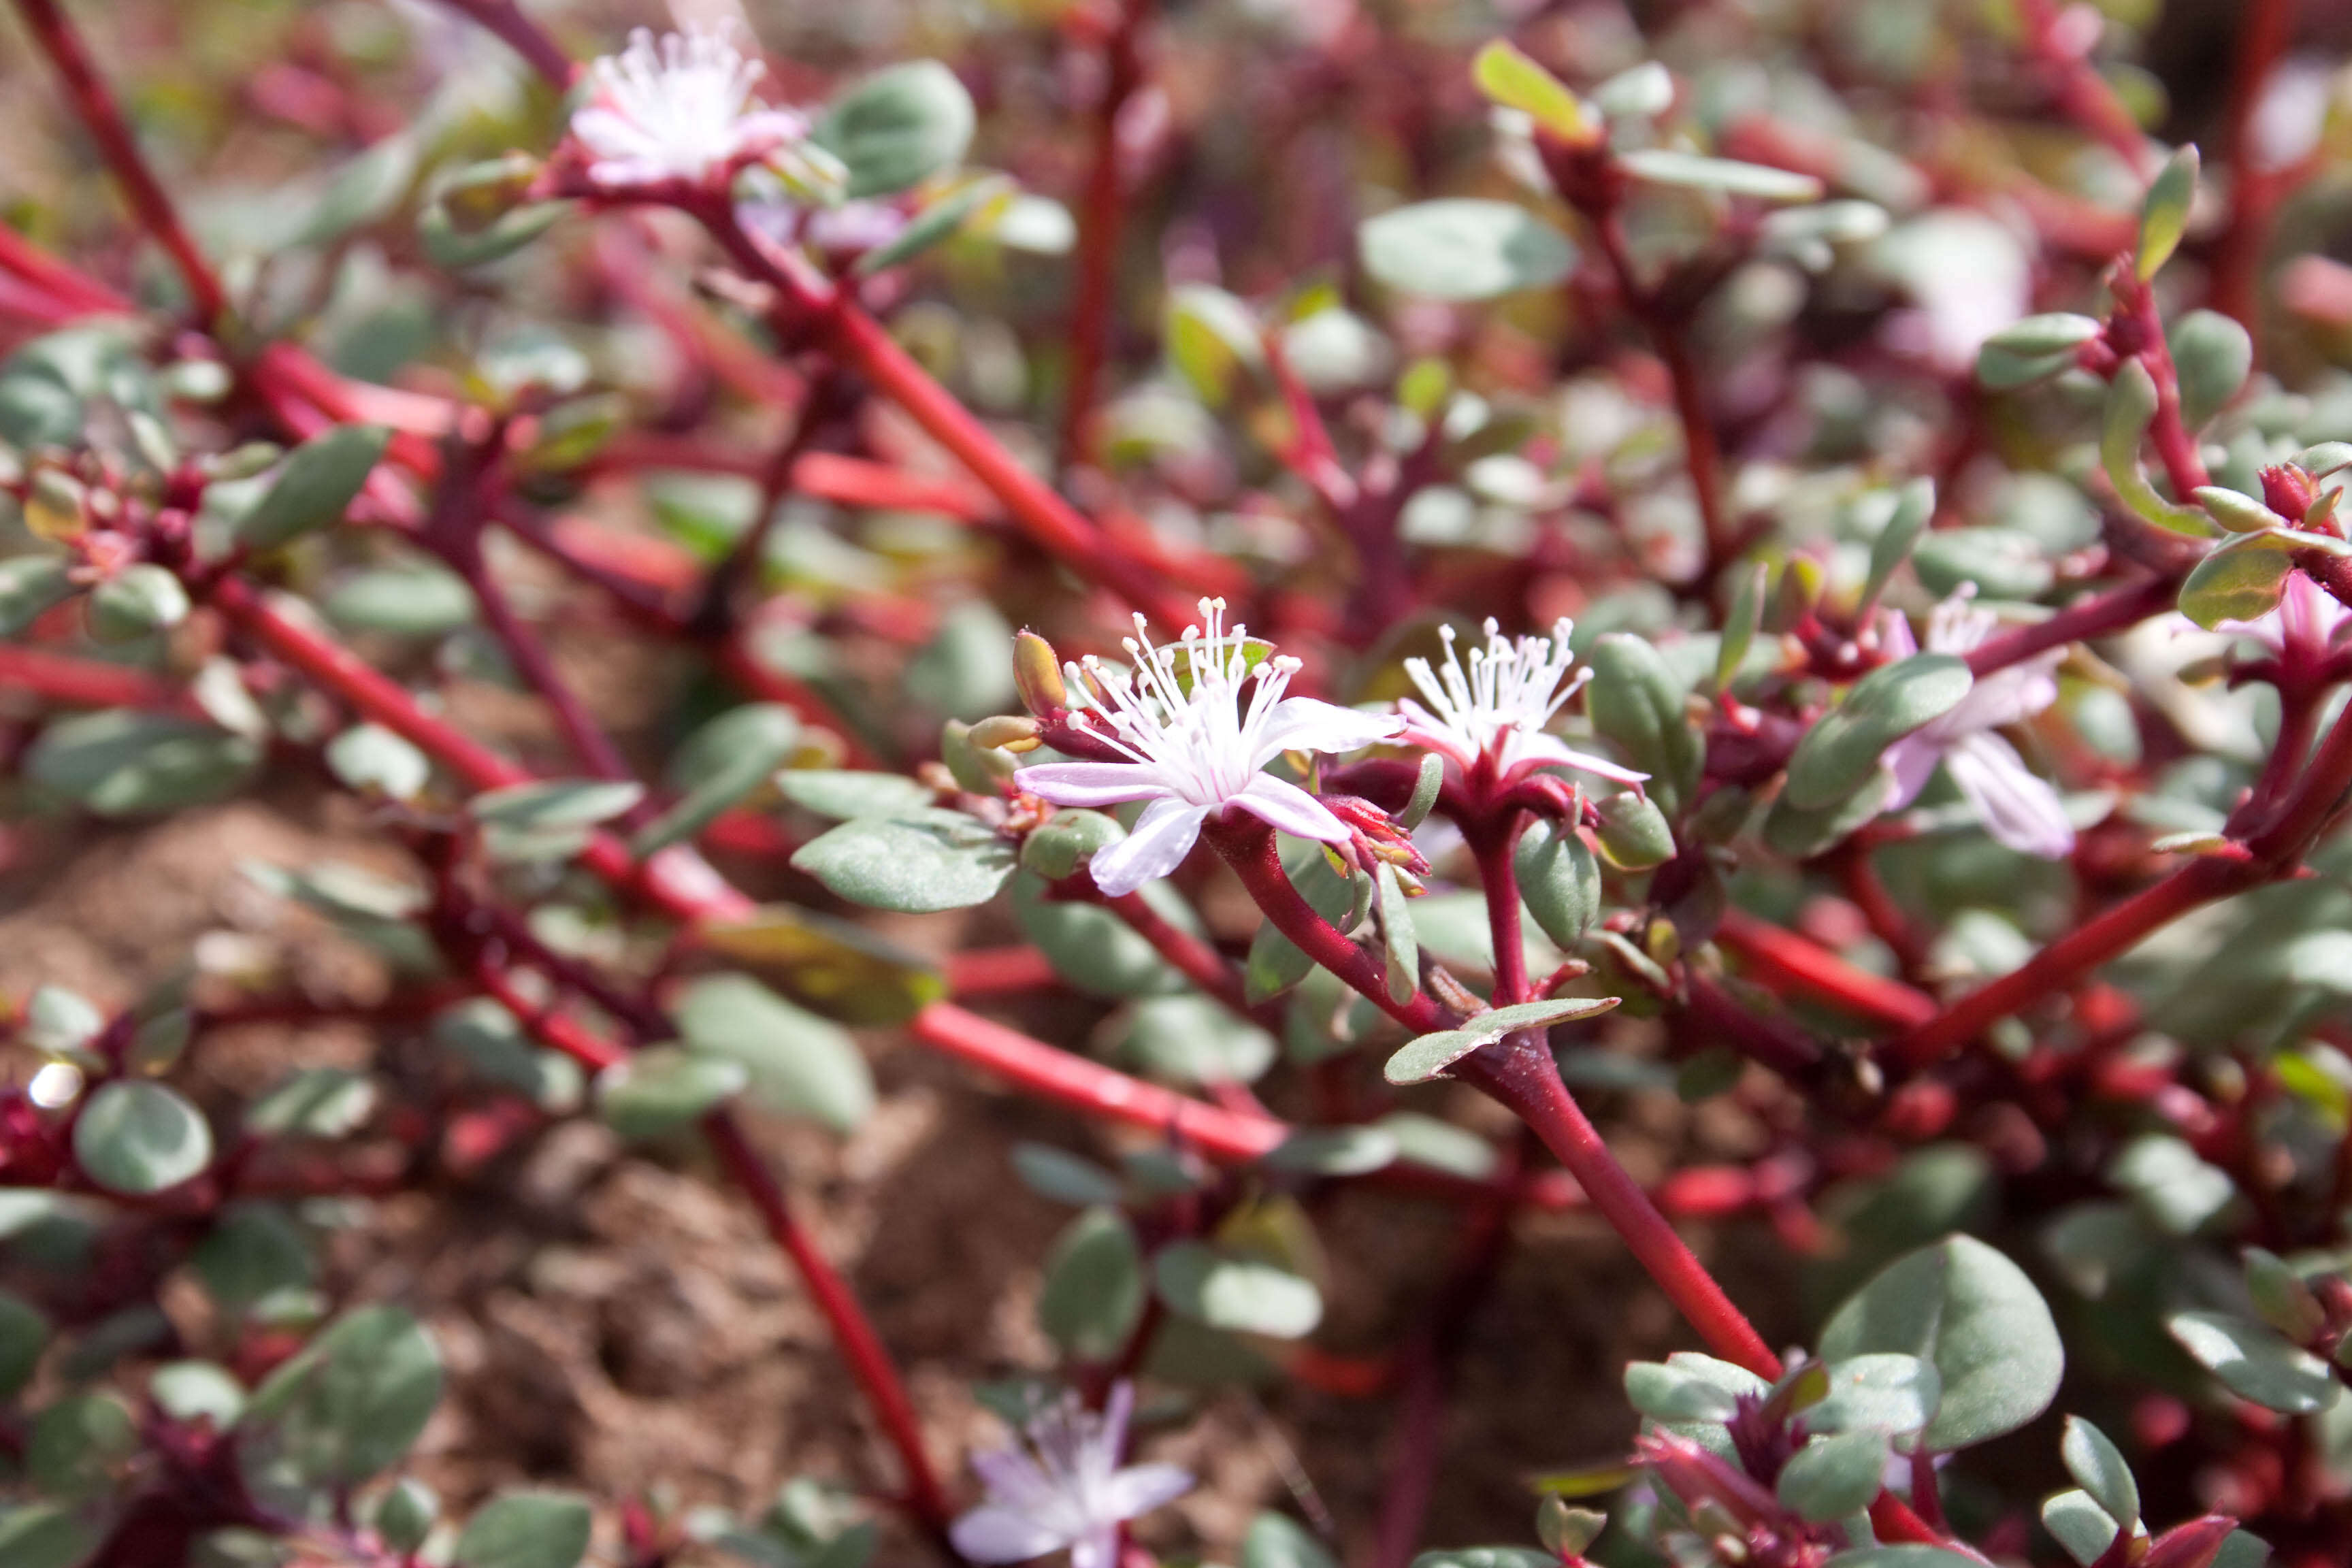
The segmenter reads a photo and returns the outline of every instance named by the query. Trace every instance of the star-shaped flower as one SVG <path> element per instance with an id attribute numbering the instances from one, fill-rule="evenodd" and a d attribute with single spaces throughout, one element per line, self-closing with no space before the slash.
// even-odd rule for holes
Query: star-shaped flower
<path id="1" fill-rule="evenodd" d="M 957 1552 L 977 1563 L 1011 1563 L 1067 1549 L 1072 1568 L 1114 1568 L 1121 1524 L 1166 1503 L 1192 1488 L 1192 1475 L 1165 1463 L 1119 1467 L 1133 1396 L 1130 1384 L 1115 1384 L 1101 1415 L 1085 1413 L 1073 1394 L 1043 1408 L 1025 1425 L 1030 1452 L 1015 1447 L 974 1457 L 972 1463 L 987 1488 L 987 1500 L 954 1521 L 950 1533 Z"/>
<path id="2" fill-rule="evenodd" d="M 1408 697 L 1398 701 L 1407 741 L 1441 753 L 1466 773 L 1484 763 L 1498 779 L 1524 766 L 1564 765 L 1637 786 L 1648 775 L 1570 748 L 1545 730 L 1549 721 L 1590 678 L 1589 668 L 1561 685 L 1574 658 L 1569 646 L 1573 623 L 1564 618 L 1555 623 L 1550 637 L 1504 638 L 1495 619 L 1486 621 L 1486 646 L 1470 650 L 1466 668 L 1455 647 L 1455 633 L 1450 626 L 1440 626 L 1445 658 L 1441 669 L 1418 658 L 1404 660 L 1405 670 L 1428 703 L 1426 707 Z"/>
<path id="3" fill-rule="evenodd" d="M 1890 747 L 1883 760 L 1897 785 L 1888 810 L 1901 809 L 1915 800 L 1940 763 L 1990 835 L 2020 853 L 2061 859 L 2074 848 L 2074 832 L 2056 789 L 2029 769 L 2014 747 L 1995 731 L 2048 709 L 2059 695 L 2054 669 L 2064 655 L 2062 647 L 1979 678 L 1958 706 Z M 1965 588 L 1938 605 L 1929 616 L 1927 647 L 1933 652 L 1964 656 L 1982 644 L 1997 626 L 1997 616 L 1970 604 L 1970 590 Z M 1918 651 L 1906 619 L 1891 613 L 1885 619 L 1885 647 L 1898 659 Z"/>
<path id="4" fill-rule="evenodd" d="M 1118 897 L 1173 870 L 1189 852 L 1209 816 L 1239 808 L 1293 836 L 1335 844 L 1348 842 L 1351 830 L 1314 795 L 1262 770 L 1284 751 L 1345 752 L 1396 736 L 1399 721 L 1284 693 L 1299 663 L 1252 644 L 1242 626 L 1223 626 L 1224 601 L 1203 599 L 1200 604 L 1204 626 L 1188 626 L 1176 645 L 1153 645 L 1139 615 L 1137 636 L 1125 643 L 1135 666 L 1131 676 L 1092 658 L 1066 667 L 1073 700 L 1097 710 L 1108 723 L 1105 742 L 1131 761 L 1043 763 L 1015 773 L 1017 786 L 1059 805 L 1093 807 L 1139 801 L 1150 802 L 1129 837 L 1093 857 L 1091 875 L 1103 892 Z"/>
<path id="5" fill-rule="evenodd" d="M 802 141 L 809 132 L 808 121 L 797 111 L 761 104 L 752 94 L 765 65 L 744 56 L 726 33 L 691 26 L 656 40 L 648 29 L 637 28 L 621 56 L 600 58 L 593 67 L 597 96 L 572 118 L 572 134 L 591 156 L 589 177 L 599 185 L 615 188 L 730 175 L 737 168 Z"/>

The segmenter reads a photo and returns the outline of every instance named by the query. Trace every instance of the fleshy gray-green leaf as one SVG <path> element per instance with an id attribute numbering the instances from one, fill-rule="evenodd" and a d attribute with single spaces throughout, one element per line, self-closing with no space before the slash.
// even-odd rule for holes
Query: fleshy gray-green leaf
<path id="1" fill-rule="evenodd" d="M 1810 1522 L 1823 1523 L 1838 1521 L 1866 1509 L 1880 1490 L 1889 1453 L 1886 1438 L 1875 1431 L 1856 1431 L 1812 1438 L 1785 1463 L 1775 1485 L 1779 1500 Z"/>
<path id="2" fill-rule="evenodd" d="M 184 1183 L 203 1172 L 212 1160 L 213 1142 L 208 1125 L 198 1110 L 168 1087 L 152 1081 L 116 1079 L 93 1091 L 74 1125 L 73 1141 L 76 1161 L 91 1179 L 110 1191 L 134 1195 L 151 1194 Z"/>
<path id="3" fill-rule="evenodd" d="M 635 1140 L 660 1136 L 685 1127 L 749 1086 L 751 1071 L 739 1060 L 668 1047 L 660 1047 L 640 1051 L 600 1075 L 597 1084 L 598 1112 L 623 1137 Z"/>
<path id="4" fill-rule="evenodd" d="M 933 790 L 911 778 L 894 773 L 837 770 L 795 769 L 776 773 L 773 783 L 785 799 L 805 810 L 839 822 L 863 817 L 900 816 L 930 807 L 937 797 Z"/>
<path id="5" fill-rule="evenodd" d="M 1016 847 L 985 825 L 964 814 L 934 807 L 902 816 L 857 818 L 839 825 L 799 849 L 790 862 L 839 896 L 863 905 L 902 913 L 933 912 L 981 904 L 995 895 L 1016 868 Z"/>
<path id="6" fill-rule="evenodd" d="M 383 454 L 391 432 L 376 426 L 341 426 L 306 443 L 293 452 L 267 492 L 237 522 L 236 531 L 240 542 L 256 550 L 275 549 L 305 533 L 339 522 Z"/>
<path id="7" fill-rule="evenodd" d="M 1391 1056 L 1383 1068 L 1383 1076 L 1392 1084 L 1406 1085 L 1426 1082 L 1446 1075 L 1446 1068 L 1473 1052 L 1514 1032 L 1594 1016 L 1618 1005 L 1619 998 L 1563 998 L 1516 1005 L 1479 1014 L 1454 1030 L 1436 1032 L 1416 1037 Z"/>
<path id="8" fill-rule="evenodd" d="M 2284 594 L 2294 560 L 2279 530 L 2267 531 L 2233 534 L 2198 563 L 2183 584 L 2178 599 L 2179 611 L 2201 627 L 2210 631 L 2228 620 L 2251 621 L 2276 608 Z"/>
<path id="9" fill-rule="evenodd" d="M 1153 1260 L 1153 1280 L 1157 1295 L 1172 1311 L 1216 1329 L 1296 1339 L 1312 1331 L 1323 1316 L 1320 1294 L 1310 1281 L 1266 1262 L 1224 1256 L 1203 1243 L 1186 1241 L 1162 1248 Z"/>
<path id="10" fill-rule="evenodd" d="M 845 1028 L 790 1003 L 748 975 L 723 974 L 698 978 L 687 987 L 675 1011 L 680 1037 L 690 1053 L 739 1064 L 747 1074 L 750 1099 L 767 1110 L 813 1118 L 845 1134 L 862 1123 L 872 1110 L 876 1094 L 867 1063 Z"/>
<path id="11" fill-rule="evenodd" d="M 415 1441 L 438 1402 L 443 1382 L 442 1362 L 431 1338 L 411 1315 L 397 1308 L 380 1306 L 359 1309 L 330 1326 L 269 1377 L 252 1397 L 243 1424 L 293 1476 L 314 1485 L 339 1488 L 357 1484 L 398 1462 Z"/>
<path id="12" fill-rule="evenodd" d="M 813 140 L 839 157 L 848 172 L 847 195 L 852 199 L 889 195 L 906 190 L 961 163 L 977 121 L 971 96 L 953 71 L 937 60 L 914 60 L 887 68 L 853 84 L 827 105 L 816 127 Z"/>
<path id="13" fill-rule="evenodd" d="M 2061 1447 L 2062 1458 L 2074 1481 L 2116 1521 L 2127 1527 L 2139 1518 L 2140 1501 L 2137 1482 L 2122 1452 L 2095 1425 L 2078 1416 L 2068 1415 Z"/>
<path id="14" fill-rule="evenodd" d="M 1478 198 L 1448 198 L 1396 208 L 1363 222 L 1358 232 L 1363 265 L 1377 280 L 1399 292 L 1460 302 L 1486 300 L 1518 290 L 1550 286 L 1566 278 L 1575 266 L 1576 249 L 1562 232 L 1515 204 Z"/>
<path id="15" fill-rule="evenodd" d="M 2168 1331 L 2190 1356 L 2214 1373 L 2238 1396 L 2284 1415 L 2306 1415 L 2327 1409 L 2337 1402 L 2342 1388 L 2324 1361 L 2285 1340 L 2266 1325 L 2222 1312 L 2193 1311 L 2176 1314 L 2166 1321 Z"/>
<path id="16" fill-rule="evenodd" d="M 576 1495 L 550 1491 L 517 1491 L 501 1494 L 474 1512 L 459 1535 L 450 1556 L 454 1568 L 574 1568 L 588 1550 L 593 1521 L 588 1502 Z"/>
<path id="17" fill-rule="evenodd" d="M 2040 1415 L 2054 1396 L 2065 1363 L 2063 1345 L 2046 1304 L 2028 1277 L 2002 1254 L 1972 1237 L 1957 1235 L 1908 1254 L 1887 1267 L 1835 1313 L 1821 1336 L 1821 1353 L 1832 1362 L 1874 1352 L 1912 1354 L 1932 1363 L 1941 1377 L 1941 1401 L 1920 1442 L 1929 1451 L 1947 1452 L 2013 1430 Z"/>
<path id="18" fill-rule="evenodd" d="M 1046 1259 L 1037 1310 L 1041 1326 L 1065 1353 L 1079 1361 L 1108 1361 L 1124 1348 L 1145 1308 L 1146 1295 L 1141 1250 L 1131 1226 L 1115 1208 L 1096 1205 L 1076 1215 L 1057 1239 Z"/>
<path id="19" fill-rule="evenodd" d="M 1800 742 L 1788 767 L 1785 798 L 1799 810 L 1821 810 L 1846 798 L 1866 782 L 1889 746 L 1949 711 L 1966 697 L 1973 682 L 1965 661 L 1949 654 L 1924 653 L 1880 668 L 1855 683 L 1842 704 L 1822 716 Z"/>
<path id="20" fill-rule="evenodd" d="M 1240 1568 L 1339 1568 L 1338 1559 L 1303 1526 L 1282 1513 L 1262 1512 L 1253 1520 L 1240 1549 Z"/>

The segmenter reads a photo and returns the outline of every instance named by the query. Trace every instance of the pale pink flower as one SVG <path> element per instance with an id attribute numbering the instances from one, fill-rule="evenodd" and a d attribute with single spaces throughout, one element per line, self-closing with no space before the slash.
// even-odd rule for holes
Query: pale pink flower
<path id="1" fill-rule="evenodd" d="M 1125 642 L 1134 665 L 1131 676 L 1092 658 L 1067 667 L 1073 702 L 1097 710 L 1110 727 L 1106 742 L 1132 761 L 1055 763 L 1023 768 L 1014 775 L 1017 786 L 1059 805 L 1090 807 L 1150 801 L 1129 837 L 1092 857 L 1091 874 L 1099 889 L 1116 898 L 1170 873 L 1183 860 L 1210 816 L 1239 808 L 1293 836 L 1335 844 L 1348 842 L 1351 830 L 1304 789 L 1262 771 L 1284 752 L 1344 752 L 1395 737 L 1398 721 L 1284 693 L 1299 662 L 1252 648 L 1244 626 L 1224 627 L 1223 599 L 1200 602 L 1205 627 L 1188 626 L 1176 645 L 1153 646 L 1139 615 L 1137 637 Z"/>
<path id="2" fill-rule="evenodd" d="M 593 158 L 588 173 L 596 184 L 610 187 L 702 181 L 715 173 L 725 174 L 806 137 L 808 121 L 797 111 L 763 105 L 752 94 L 764 71 L 763 62 L 744 57 L 727 32 L 691 26 L 656 40 L 648 29 L 637 28 L 621 56 L 598 58 L 592 68 L 598 88 L 593 100 L 572 116 L 572 133 Z"/>
<path id="3" fill-rule="evenodd" d="M 1114 1568 L 1121 1524 L 1171 1500 L 1193 1487 L 1190 1473 L 1167 1464 L 1119 1465 L 1134 1396 L 1129 1383 L 1116 1383 L 1100 1415 L 1085 1412 L 1072 1394 L 1042 1408 L 1025 1424 L 1029 1452 L 1017 1447 L 975 1456 L 972 1464 L 988 1489 L 985 1502 L 954 1521 L 950 1532 L 956 1550 L 972 1562 L 991 1564 L 1018 1563 L 1066 1548 L 1072 1568 Z"/>
<path id="4" fill-rule="evenodd" d="M 1442 754 L 1465 772 L 1485 758 L 1499 777 L 1521 766 L 1565 765 L 1638 786 L 1648 775 L 1569 747 L 1545 728 L 1590 676 L 1589 668 L 1562 685 L 1574 658 L 1569 645 L 1573 623 L 1564 618 L 1556 622 L 1550 637 L 1504 638 L 1495 619 L 1486 622 L 1486 646 L 1470 651 L 1466 668 L 1455 647 L 1455 634 L 1450 626 L 1440 626 L 1445 658 L 1441 669 L 1422 658 L 1406 658 L 1404 668 L 1428 705 L 1402 698 L 1396 705 L 1405 722 L 1404 740 Z"/>
<path id="5" fill-rule="evenodd" d="M 1915 800 L 1940 763 L 1990 836 L 2014 850 L 2048 858 L 2064 858 L 2074 848 L 2074 832 L 2056 789 L 2031 771 L 2014 747 L 1996 731 L 2051 707 L 2059 693 L 2054 670 L 2064 655 L 2062 647 L 1979 678 L 1958 706 L 1891 746 L 1881 761 L 1895 781 L 1896 792 L 1887 809 L 1902 809 Z M 1964 656 L 1980 645 L 1997 626 L 1997 616 L 1970 604 L 1970 590 L 1965 588 L 1937 606 L 1928 618 L 1927 648 L 1933 652 Z M 1918 651 L 1907 624 L 1898 614 L 1886 616 L 1885 645 L 1898 659 Z"/>

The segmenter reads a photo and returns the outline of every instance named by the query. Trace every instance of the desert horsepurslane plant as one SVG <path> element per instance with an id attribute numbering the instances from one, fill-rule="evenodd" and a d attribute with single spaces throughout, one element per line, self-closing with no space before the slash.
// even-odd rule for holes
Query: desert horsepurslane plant
<path id="1" fill-rule="evenodd" d="M 694 5 L 622 34 L 516 0 L 253 7 L 10 0 L 19 34 L 68 113 L 0 221 L 0 795 L 10 846 L 100 826 L 332 798 L 369 855 L 238 867 L 236 896 L 324 930 L 373 981 L 325 989 L 229 931 L 76 988 L 41 974 L 0 1001 L 0 1565 L 26 1568 L 1071 1562 L 1286 1568 L 2252 1566 L 2340 1563 L 2352 1541 L 2352 847 L 2348 849 L 2352 265 L 2332 253 L 2352 189 L 2352 70 L 2284 0 L 2237 6 L 2220 107 L 2133 61 L 2153 16 L 2030 0 L 1993 7 L 1023 5 L 928 15 Z M 735 1193 L 788 1265 L 880 1440 L 740 1493 L 452 1463 L 428 1428 L 471 1370 L 426 1323 L 457 1309 L 358 1269 L 390 1201 L 480 1205 L 533 1151 L 583 1132 Z M 1061 1112 L 1055 1143 L 933 1137 L 919 1154 L 971 1225 L 1063 1205 L 1017 1350 L 908 1370 L 824 1210 L 868 1162 L 795 1181 L 781 1154 L 861 1135 L 883 1099 L 867 1051 L 897 1039 Z M 1469 1396 L 1509 1268 L 1559 1250 L 1544 1215 L 1580 1215 L 1676 1315 L 1528 1365 L 1599 1367 L 1598 1389 L 1543 1385 L 1540 1452 L 1483 1452 L 1450 1425 Z M 1369 1481 L 1328 1506 L 1303 1401 L 1387 1429 Z M 1234 1479 L 1215 1434 L 1242 1408 L 1284 1455 L 1284 1496 Z M 1367 1244 L 1360 1222 L 1435 1212 L 1444 1256 Z M 921 1287 L 977 1325 L 979 1283 L 934 1269 Z M 272 1081 L 221 1068 L 259 1030 Z M 942 1463 L 983 1409 L 1006 1434 Z"/>

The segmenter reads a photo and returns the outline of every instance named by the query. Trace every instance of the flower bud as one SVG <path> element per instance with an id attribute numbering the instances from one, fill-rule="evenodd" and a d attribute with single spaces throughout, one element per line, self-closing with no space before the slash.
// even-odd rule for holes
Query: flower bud
<path id="1" fill-rule="evenodd" d="M 1050 717 L 1067 710 L 1067 693 L 1055 651 L 1047 640 L 1024 628 L 1015 636 L 1013 665 L 1016 687 L 1027 710 L 1040 718 Z"/>
<path id="2" fill-rule="evenodd" d="M 1039 722 L 1034 718 L 1010 715 L 997 715 L 982 719 L 971 726 L 968 732 L 971 744 L 983 749 L 1000 749 L 1017 753 L 1036 750 L 1042 743 Z"/>
<path id="3" fill-rule="evenodd" d="M 2260 475 L 2263 500 L 2270 510 L 2293 521 L 2299 522 L 2317 499 L 2317 487 L 2310 475 L 2292 463 L 2262 468 Z"/>

